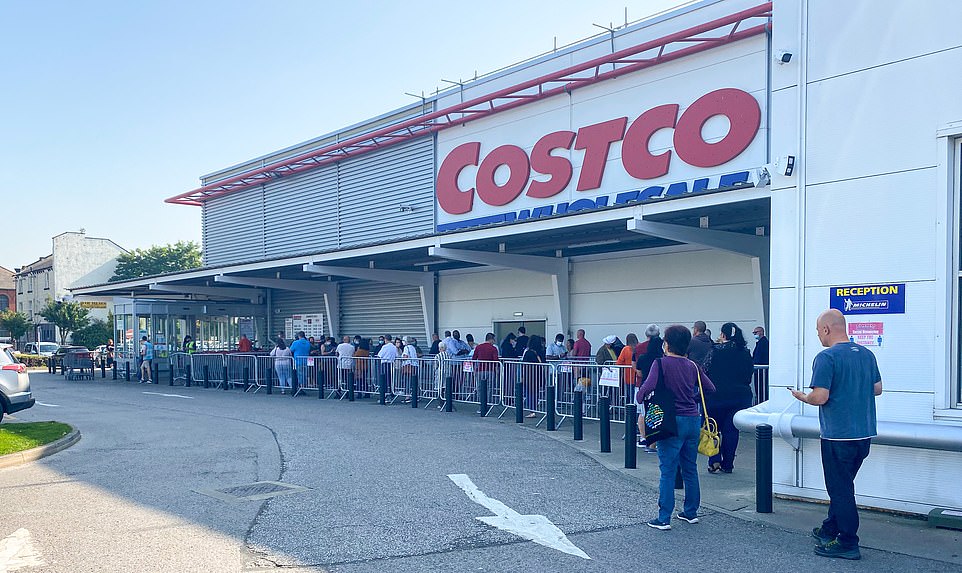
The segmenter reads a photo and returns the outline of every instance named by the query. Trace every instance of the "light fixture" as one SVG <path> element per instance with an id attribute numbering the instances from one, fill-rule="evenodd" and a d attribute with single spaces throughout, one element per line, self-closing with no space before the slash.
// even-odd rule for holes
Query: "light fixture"
<path id="1" fill-rule="evenodd" d="M 513 315 L 515 317 L 521 317 L 523 316 L 523 312 L 514 312 Z"/>
<path id="2" fill-rule="evenodd" d="M 621 242 L 617 238 L 612 240 L 606 240 L 590 242 L 569 245 L 568 248 L 577 248 L 597 246 L 612 244 L 615 244 Z"/>

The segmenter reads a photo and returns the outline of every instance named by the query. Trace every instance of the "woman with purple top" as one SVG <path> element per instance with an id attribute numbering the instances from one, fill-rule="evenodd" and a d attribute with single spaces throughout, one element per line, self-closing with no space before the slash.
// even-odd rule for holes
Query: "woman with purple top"
<path id="1" fill-rule="evenodd" d="M 691 338 L 691 333 L 685 326 L 673 325 L 664 330 L 665 356 L 656 360 L 639 392 L 639 396 L 647 396 L 654 391 L 663 374 L 665 387 L 674 395 L 677 429 L 677 435 L 659 440 L 658 449 L 660 472 L 658 517 L 647 522 L 648 526 L 661 530 L 671 530 L 670 520 L 675 507 L 674 486 L 676 473 L 680 463 L 685 495 L 683 511 L 676 514 L 676 518 L 693 524 L 698 522 L 697 511 L 700 504 L 700 494 L 697 467 L 698 444 L 701 426 L 700 403 L 698 387 L 699 377 L 705 393 L 715 392 L 715 388 L 711 381 L 694 362 L 685 357 Z"/>

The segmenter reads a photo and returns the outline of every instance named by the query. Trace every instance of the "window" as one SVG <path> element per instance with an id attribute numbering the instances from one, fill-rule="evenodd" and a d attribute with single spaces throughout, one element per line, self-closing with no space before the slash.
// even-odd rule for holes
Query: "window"
<path id="1" fill-rule="evenodd" d="M 954 250 L 955 254 L 954 282 L 955 296 L 953 297 L 956 305 L 955 344 L 956 348 L 955 381 L 954 395 L 951 402 L 962 409 L 962 216 L 962 178 L 962 138 L 958 138 L 953 142 L 954 154 L 954 161 L 952 173 L 954 192 L 954 207 L 953 211 L 955 222 Z"/>
<path id="2" fill-rule="evenodd" d="M 49 290 L 50 286 L 50 270 L 48 270 L 44 272 L 44 288 L 45 290 Z"/>
<path id="3" fill-rule="evenodd" d="M 0 294 L 0 311 L 8 310 L 9 306 L 9 299 L 7 295 Z"/>

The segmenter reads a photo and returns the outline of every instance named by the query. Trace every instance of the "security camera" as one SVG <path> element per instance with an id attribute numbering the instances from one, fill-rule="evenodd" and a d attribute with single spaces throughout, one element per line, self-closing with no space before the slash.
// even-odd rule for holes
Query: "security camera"
<path id="1" fill-rule="evenodd" d="M 790 52 L 782 50 L 776 52 L 775 57 L 776 63 L 781 64 L 786 64 L 790 62 L 793 56 L 794 55 Z"/>

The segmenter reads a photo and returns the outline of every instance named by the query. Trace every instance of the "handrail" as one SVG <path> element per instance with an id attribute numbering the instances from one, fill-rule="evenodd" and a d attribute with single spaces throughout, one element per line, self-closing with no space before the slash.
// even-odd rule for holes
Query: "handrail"
<path id="1" fill-rule="evenodd" d="M 877 436 L 872 439 L 872 444 L 944 451 L 962 452 L 962 426 L 888 421 L 878 421 L 877 426 Z M 759 424 L 768 424 L 772 426 L 774 435 L 780 437 L 798 450 L 797 439 L 820 439 L 821 435 L 818 417 L 786 412 L 795 404 L 790 402 L 780 410 L 773 400 L 769 400 L 758 405 L 738 412 L 734 418 L 735 425 L 742 431 L 753 431 Z"/>

